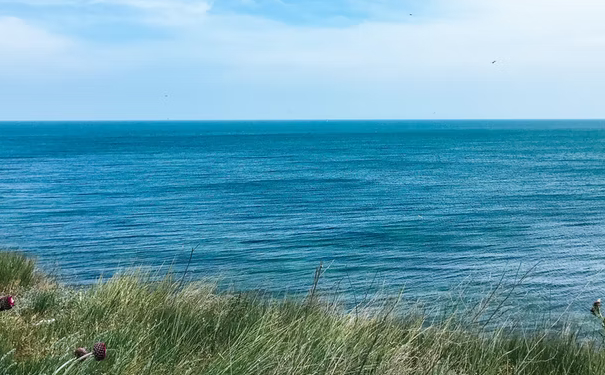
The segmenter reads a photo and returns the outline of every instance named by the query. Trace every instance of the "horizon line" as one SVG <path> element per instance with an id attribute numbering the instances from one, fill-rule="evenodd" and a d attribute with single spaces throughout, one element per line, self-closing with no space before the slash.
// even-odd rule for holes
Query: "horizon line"
<path id="1" fill-rule="evenodd" d="M 316 119 L 173 119 L 127 119 L 123 120 L 117 119 L 86 119 L 56 120 L 0 120 L 0 123 L 37 123 L 42 122 L 47 123 L 66 122 L 73 123 L 77 122 L 98 123 L 125 122 L 220 122 L 312 122 L 361 122 L 365 121 L 378 122 L 425 122 L 448 121 L 452 122 L 459 121 L 492 121 L 496 122 L 517 121 L 605 121 L 605 118 L 507 118 L 503 119 L 493 118 L 476 118 L 462 119 L 456 118 L 428 119 L 424 118 L 414 119 L 382 119 L 378 118 L 374 119 L 321 119 Z"/>

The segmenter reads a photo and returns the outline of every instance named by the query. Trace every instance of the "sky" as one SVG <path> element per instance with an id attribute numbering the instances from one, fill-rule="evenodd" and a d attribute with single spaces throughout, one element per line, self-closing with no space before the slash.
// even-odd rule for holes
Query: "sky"
<path id="1" fill-rule="evenodd" d="M 0 0 L 0 120 L 168 120 L 319 119 L 582 119 L 605 118 L 605 2 L 598 0 Z"/>

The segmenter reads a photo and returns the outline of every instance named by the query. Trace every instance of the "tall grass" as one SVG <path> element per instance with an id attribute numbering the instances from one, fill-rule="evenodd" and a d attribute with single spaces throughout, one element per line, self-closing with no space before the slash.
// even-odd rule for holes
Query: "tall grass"
<path id="1" fill-rule="evenodd" d="M 312 288 L 313 297 L 302 300 L 270 298 L 260 293 L 219 292 L 209 285 L 190 284 L 180 289 L 180 282 L 168 277 L 159 282 L 140 273 L 118 276 L 84 290 L 74 290 L 55 284 L 33 280 L 29 262 L 21 262 L 22 270 L 14 269 L 16 275 L 25 275 L 26 281 L 14 277 L 1 285 L 30 285 L 19 290 L 14 310 L 0 312 L 0 374 L 50 374 L 72 356 L 75 348 L 84 346 L 89 348 L 97 341 L 107 342 L 108 358 L 104 362 L 86 361 L 74 367 L 69 374 L 210 374 L 448 374 L 601 374 L 605 369 L 605 354 L 596 343 L 577 340 L 576 333 L 567 329 L 549 333 L 537 331 L 526 335 L 503 328 L 487 331 L 464 320 L 469 314 L 452 313 L 437 320 L 430 320 L 416 310 L 399 311 L 391 301 L 370 312 L 347 313 L 338 304 L 322 302 L 317 287 Z"/>
<path id="2" fill-rule="evenodd" d="M 31 259 L 27 258 L 24 254 L 17 252 L 0 251 L 0 286 L 1 290 L 12 290 L 18 287 L 30 287 L 36 280 L 36 276 L 34 271 L 35 267 L 35 262 Z"/>

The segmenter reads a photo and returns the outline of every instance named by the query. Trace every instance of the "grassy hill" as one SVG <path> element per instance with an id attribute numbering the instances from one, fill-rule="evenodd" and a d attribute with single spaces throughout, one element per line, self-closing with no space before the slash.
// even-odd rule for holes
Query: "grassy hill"
<path id="1" fill-rule="evenodd" d="M 51 374 L 74 356 L 74 349 L 81 347 L 91 349 L 95 342 L 104 342 L 107 346 L 107 358 L 101 362 L 91 359 L 75 362 L 68 374 L 140 375 L 145 374 L 352 374 L 604 374 L 605 354 L 598 343 L 578 339 L 572 330 L 562 328 L 558 332 L 522 334 L 502 328 L 486 330 L 469 318 L 473 313 L 444 315 L 440 320 L 429 319 L 413 310 L 394 309 L 395 304 L 388 302 L 373 311 L 347 313 L 340 305 L 323 302 L 314 291 L 304 299 L 277 299 L 258 293 L 239 293 L 217 290 L 211 286 L 198 284 L 181 285 L 169 276 L 158 282 L 141 273 L 115 277 L 84 289 L 66 287 L 37 272 L 34 261 L 18 253 L 0 251 L 0 296 L 14 295 L 15 305 L 12 309 L 0 312 L 0 374 Z"/>

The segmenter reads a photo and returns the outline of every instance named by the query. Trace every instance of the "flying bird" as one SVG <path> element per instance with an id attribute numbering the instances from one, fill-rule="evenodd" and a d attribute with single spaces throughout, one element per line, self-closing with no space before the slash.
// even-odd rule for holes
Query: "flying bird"
<path id="1" fill-rule="evenodd" d="M 497 61 L 497 60 L 495 60 L 491 62 L 493 63 L 491 64 L 495 64 Z"/>

